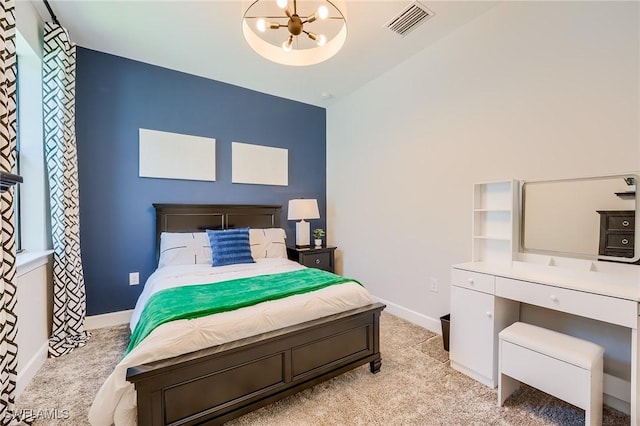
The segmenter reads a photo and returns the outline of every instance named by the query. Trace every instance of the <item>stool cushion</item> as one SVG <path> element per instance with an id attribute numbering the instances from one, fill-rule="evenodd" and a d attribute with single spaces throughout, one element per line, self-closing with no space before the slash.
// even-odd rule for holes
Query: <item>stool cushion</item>
<path id="1" fill-rule="evenodd" d="M 600 345 L 571 336 L 526 323 L 517 322 L 499 332 L 499 338 L 517 345 L 522 346 L 551 357 L 574 365 L 583 369 L 591 370 L 596 363 L 603 358 L 604 349 Z"/>

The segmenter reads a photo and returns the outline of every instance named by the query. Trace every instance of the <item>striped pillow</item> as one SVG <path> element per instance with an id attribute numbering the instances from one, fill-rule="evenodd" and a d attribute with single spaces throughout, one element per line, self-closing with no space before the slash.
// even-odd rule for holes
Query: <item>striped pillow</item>
<path id="1" fill-rule="evenodd" d="M 249 241 L 249 228 L 236 228 L 238 229 L 220 230 L 206 230 L 208 236 L 212 252 L 212 267 L 245 263 L 256 263 L 252 256 Z"/>

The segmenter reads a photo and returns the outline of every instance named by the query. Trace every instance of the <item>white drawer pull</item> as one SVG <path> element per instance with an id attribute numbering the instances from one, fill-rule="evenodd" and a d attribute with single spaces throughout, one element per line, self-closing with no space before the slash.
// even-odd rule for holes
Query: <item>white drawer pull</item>
<path id="1" fill-rule="evenodd" d="M 486 313 L 487 317 L 491 318 L 492 317 L 492 313 L 491 311 L 487 311 Z"/>
<path id="2" fill-rule="evenodd" d="M 470 285 L 474 285 L 474 280 L 471 278 L 469 278 L 468 281 Z"/>
<path id="3" fill-rule="evenodd" d="M 624 238 L 621 240 L 622 244 L 627 245 L 629 242 L 629 240 L 625 238 Z"/>
<path id="4" fill-rule="evenodd" d="M 552 294 L 551 296 L 550 294 L 550 299 L 555 302 L 557 302 L 559 300 L 557 296 Z"/>
<path id="5" fill-rule="evenodd" d="M 316 259 L 315 262 L 316 264 L 320 264 L 320 259 Z"/>
<path id="6" fill-rule="evenodd" d="M 623 226 L 626 227 L 630 225 L 630 222 L 628 220 L 624 220 L 622 223 Z"/>

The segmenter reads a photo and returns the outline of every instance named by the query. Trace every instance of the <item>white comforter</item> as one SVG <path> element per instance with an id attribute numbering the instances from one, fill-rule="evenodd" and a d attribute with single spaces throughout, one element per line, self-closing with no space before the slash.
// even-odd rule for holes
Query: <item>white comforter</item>
<path id="1" fill-rule="evenodd" d="M 136 399 L 134 386 L 126 381 L 126 371 L 129 367 L 192 352 L 211 346 L 274 330 L 373 303 L 369 293 L 361 286 L 355 283 L 348 283 L 343 285 L 335 285 L 316 291 L 267 302 L 236 310 L 195 319 L 173 321 L 159 326 L 119 363 L 98 392 L 89 412 L 89 422 L 95 426 L 108 426 L 112 424 L 119 426 L 136 424 Z M 147 281 L 132 316 L 131 324 L 132 330 L 139 318 L 144 305 L 151 295 L 163 289 L 183 285 L 209 283 L 257 275 L 290 271 L 303 268 L 298 264 L 285 259 L 258 259 L 255 264 L 232 265 L 214 268 L 207 265 L 167 266 L 155 271 Z"/>

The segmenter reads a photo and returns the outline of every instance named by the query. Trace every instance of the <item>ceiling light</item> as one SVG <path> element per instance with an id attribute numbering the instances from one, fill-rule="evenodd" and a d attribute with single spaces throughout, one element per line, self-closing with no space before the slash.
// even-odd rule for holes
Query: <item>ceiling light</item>
<path id="1" fill-rule="evenodd" d="M 292 49 L 293 40 L 293 36 L 291 35 L 286 41 L 282 43 L 282 47 L 285 52 L 290 52 Z"/>
<path id="2" fill-rule="evenodd" d="M 243 16 L 243 34 L 249 45 L 263 57 L 280 64 L 301 66 L 316 64 L 326 60 L 335 55 L 345 43 L 347 31 L 345 9 L 343 5 L 334 0 L 306 0 L 302 1 L 294 0 L 256 0 L 248 7 Z"/>
<path id="3" fill-rule="evenodd" d="M 317 11 L 319 19 L 325 19 L 327 18 L 329 14 L 329 10 L 328 9 L 325 5 L 320 5 Z"/>

